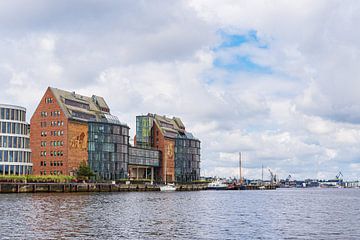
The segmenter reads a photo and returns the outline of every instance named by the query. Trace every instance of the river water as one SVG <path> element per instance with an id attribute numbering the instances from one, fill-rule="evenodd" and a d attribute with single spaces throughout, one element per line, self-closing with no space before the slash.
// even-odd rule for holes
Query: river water
<path id="1" fill-rule="evenodd" d="M 86 193 L 54 194 L 0 194 L 0 239 L 360 239 L 360 189 L 279 189 L 267 191 L 210 191 L 166 193 L 156 192 Z"/>

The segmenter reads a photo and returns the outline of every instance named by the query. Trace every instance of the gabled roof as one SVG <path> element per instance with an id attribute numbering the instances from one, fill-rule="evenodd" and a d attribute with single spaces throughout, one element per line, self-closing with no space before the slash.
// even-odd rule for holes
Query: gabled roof
<path id="1" fill-rule="evenodd" d="M 85 96 L 72 92 L 50 87 L 50 89 L 60 107 L 63 111 L 67 118 L 76 120 L 81 121 L 92 121 L 107 122 L 112 123 L 121 124 L 117 117 L 110 114 L 110 110 L 103 97 L 93 95 L 92 97 Z"/>
<path id="2" fill-rule="evenodd" d="M 181 119 L 177 117 L 170 118 L 166 116 L 160 116 L 162 115 L 148 113 L 147 116 L 153 118 L 154 122 L 156 125 L 160 130 L 165 137 L 172 138 L 185 138 L 197 140 L 191 133 L 187 132 L 186 133 L 185 127 Z"/>

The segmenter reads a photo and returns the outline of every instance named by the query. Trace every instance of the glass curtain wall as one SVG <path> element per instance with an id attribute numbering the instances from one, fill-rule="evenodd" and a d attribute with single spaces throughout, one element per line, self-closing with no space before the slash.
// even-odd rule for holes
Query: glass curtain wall
<path id="1" fill-rule="evenodd" d="M 152 130 L 153 122 L 153 118 L 149 116 L 137 116 L 136 119 L 136 146 L 142 146 L 140 147 L 150 148 L 152 144 L 151 132 Z"/>
<path id="2" fill-rule="evenodd" d="M 19 175 L 32 174 L 31 151 L 29 145 L 29 139 L 28 124 L 25 122 L 26 118 L 26 111 L 24 108 L 15 106 L 7 105 L 0 105 L 0 175 L 13 175 L 11 174 Z"/>
<path id="3" fill-rule="evenodd" d="M 127 178 L 128 169 L 129 133 L 129 127 L 124 125 L 100 122 L 89 122 L 89 129 L 89 166 L 96 175 L 97 180 L 115 180 Z"/>
<path id="4" fill-rule="evenodd" d="M 175 142 L 175 176 L 177 182 L 189 182 L 201 179 L 200 178 L 200 141 L 196 139 L 189 139 L 184 136 L 179 136 Z"/>
<path id="5" fill-rule="evenodd" d="M 160 152 L 159 150 L 151 149 L 147 149 L 136 147 L 129 147 L 129 164 L 144 166 L 146 166 L 159 167 L 160 163 Z"/>

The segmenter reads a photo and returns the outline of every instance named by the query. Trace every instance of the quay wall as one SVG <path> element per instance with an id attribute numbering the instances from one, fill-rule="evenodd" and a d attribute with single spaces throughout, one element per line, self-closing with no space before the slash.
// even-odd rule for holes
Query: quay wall
<path id="1" fill-rule="evenodd" d="M 0 183 L 0 193 L 36 193 L 67 192 L 65 193 L 74 192 L 125 192 L 134 191 L 132 192 L 141 191 L 160 191 L 160 187 L 155 185 L 137 184 L 118 184 L 96 183 Z M 184 184 L 182 185 L 176 185 L 177 191 L 197 191 L 206 189 L 206 185 L 196 184 Z"/>

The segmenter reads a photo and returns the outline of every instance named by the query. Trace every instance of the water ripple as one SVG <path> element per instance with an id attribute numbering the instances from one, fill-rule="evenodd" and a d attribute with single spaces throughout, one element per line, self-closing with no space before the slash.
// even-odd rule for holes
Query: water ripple
<path id="1" fill-rule="evenodd" d="M 6 239 L 215 239 L 346 239 L 360 239 L 360 228 L 356 227 L 360 220 L 358 200 L 360 196 L 360 190 L 352 189 L 288 189 L 272 191 L 230 191 L 226 192 L 216 191 L 164 193 L 156 192 L 63 194 L 6 194 L 0 195 L 0 206 L 2 210 L 0 221 L 0 239 Z"/>

